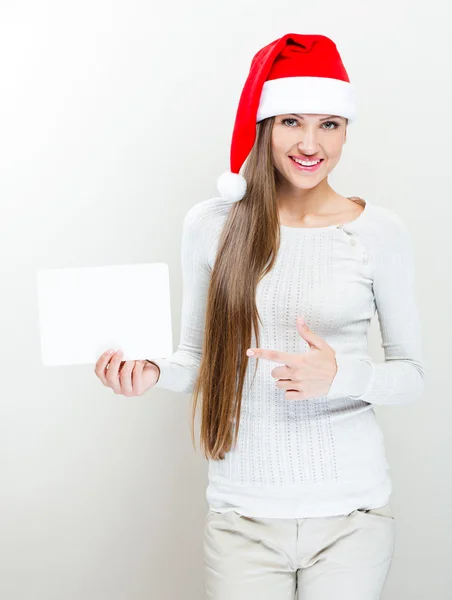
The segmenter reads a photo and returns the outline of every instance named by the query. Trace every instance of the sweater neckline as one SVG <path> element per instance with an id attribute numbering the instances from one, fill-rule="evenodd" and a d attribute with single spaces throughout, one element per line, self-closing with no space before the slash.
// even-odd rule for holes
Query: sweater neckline
<path id="1" fill-rule="evenodd" d="M 363 209 L 356 219 L 345 223 L 339 223 L 326 226 L 318 227 L 292 227 L 281 225 L 280 226 L 281 233 L 288 233 L 292 232 L 297 233 L 303 233 L 329 231 L 337 229 L 341 229 L 350 225 L 353 226 L 361 221 L 368 213 L 370 209 L 371 203 L 367 200 L 363 200 L 365 204 Z"/>

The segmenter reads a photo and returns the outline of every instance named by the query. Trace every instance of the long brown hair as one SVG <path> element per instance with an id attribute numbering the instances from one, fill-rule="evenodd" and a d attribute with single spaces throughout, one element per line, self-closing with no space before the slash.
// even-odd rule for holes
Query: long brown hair
<path id="1" fill-rule="evenodd" d="M 192 417 L 192 440 L 195 445 L 194 435 L 196 411 L 199 398 L 202 394 L 200 437 L 203 454 L 208 459 L 223 460 L 225 455 L 237 441 L 241 409 L 241 400 L 248 360 L 246 353 L 251 344 L 253 327 L 257 348 L 260 344 L 258 322 L 260 318 L 256 305 L 256 289 L 259 282 L 273 267 L 280 244 L 280 232 L 276 198 L 276 192 L 280 176 L 273 163 L 271 144 L 274 116 L 256 123 L 256 140 L 244 166 L 243 175 L 248 183 L 245 197 L 231 206 L 220 236 L 214 266 L 212 270 L 207 299 L 203 347 L 199 372 L 194 387 Z"/>
<path id="2" fill-rule="evenodd" d="M 220 236 L 216 257 L 209 285 L 206 309 L 203 348 L 200 367 L 193 393 L 192 438 L 194 443 L 195 418 L 199 395 L 203 395 L 200 432 L 201 448 L 206 458 L 223 459 L 225 454 L 237 440 L 238 425 L 233 439 L 234 420 L 240 422 L 241 399 L 248 359 L 246 351 L 251 345 L 253 325 L 258 347 L 259 343 L 258 313 L 255 300 L 256 287 L 259 281 L 273 266 L 279 241 L 279 223 L 276 205 L 276 170 L 273 165 L 271 150 L 271 139 L 274 116 L 256 124 L 256 140 L 244 166 L 243 175 L 248 183 L 245 197 L 230 209 Z"/>

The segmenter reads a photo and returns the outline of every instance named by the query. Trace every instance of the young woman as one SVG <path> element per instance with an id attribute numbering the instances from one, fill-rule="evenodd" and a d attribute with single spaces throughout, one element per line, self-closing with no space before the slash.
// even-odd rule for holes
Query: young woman
<path id="1" fill-rule="evenodd" d="M 327 177 L 339 162 L 349 123 L 355 119 L 355 94 L 334 42 L 322 35 L 287 34 L 256 53 L 239 104 L 231 146 L 231 171 L 218 178 L 221 197 L 205 200 L 192 207 L 185 218 L 182 237 L 183 294 L 181 342 L 174 356 L 147 364 L 156 387 L 194 394 L 193 425 L 198 396 L 202 394 L 201 443 L 209 465 L 208 504 L 204 542 L 207 598 L 213 600 L 294 600 L 297 588 L 300 600 L 378 600 L 391 563 L 394 546 L 394 516 L 389 502 L 392 489 L 382 433 L 375 416 L 374 405 L 392 405 L 410 402 L 422 394 L 424 384 L 420 320 L 416 304 L 413 256 L 409 232 L 401 218 L 393 210 L 354 197 L 347 198 L 332 190 Z M 373 363 L 367 352 L 367 331 L 377 311 L 385 358 L 384 363 Z M 246 158 L 244 177 L 238 173 Z M 117 366 L 109 376 L 117 377 Z"/>

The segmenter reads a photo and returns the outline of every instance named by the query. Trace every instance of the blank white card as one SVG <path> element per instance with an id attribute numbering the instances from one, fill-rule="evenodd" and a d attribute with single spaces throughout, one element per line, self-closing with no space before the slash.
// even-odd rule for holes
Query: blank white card
<path id="1" fill-rule="evenodd" d="M 47 366 L 86 364 L 95 364 L 102 353 L 111 348 L 125 352 L 121 360 L 139 360 L 169 357 L 172 353 L 172 335 L 169 272 L 167 263 L 55 269 L 39 270 L 37 274 L 40 337 L 42 363 Z"/>

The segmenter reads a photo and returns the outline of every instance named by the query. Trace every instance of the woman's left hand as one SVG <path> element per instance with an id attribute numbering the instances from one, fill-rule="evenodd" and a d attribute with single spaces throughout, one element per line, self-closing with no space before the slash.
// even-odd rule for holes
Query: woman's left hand
<path id="1" fill-rule="evenodd" d="M 298 400 L 305 400 L 327 395 L 337 371 L 337 365 L 335 357 L 336 353 L 330 345 L 322 338 L 310 330 L 307 324 L 302 319 L 297 319 L 297 329 L 300 335 L 310 345 L 310 350 L 304 354 L 291 353 L 259 348 L 251 348 L 255 358 L 262 358 L 281 363 L 285 366 L 275 367 L 270 373 L 276 380 L 276 387 L 286 390 L 285 394 L 287 399 Z"/>

